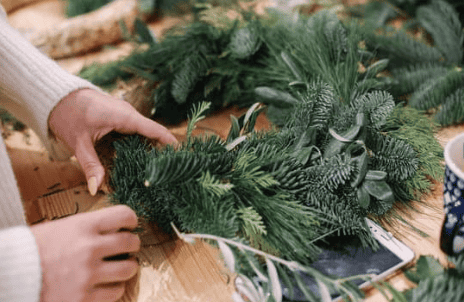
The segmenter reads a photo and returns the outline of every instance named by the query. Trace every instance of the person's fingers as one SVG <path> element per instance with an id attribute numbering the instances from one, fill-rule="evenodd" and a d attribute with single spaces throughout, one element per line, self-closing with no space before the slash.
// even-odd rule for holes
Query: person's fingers
<path id="1" fill-rule="evenodd" d="M 123 254 L 129 254 L 138 252 L 140 250 L 141 242 L 138 235 L 131 233 L 127 231 L 122 231 L 114 233 L 106 234 L 99 239 L 99 257 L 104 258 L 111 257 Z"/>
<path id="2" fill-rule="evenodd" d="M 177 143 L 177 140 L 173 134 L 165 127 L 157 123 L 152 120 L 147 118 L 140 114 L 134 109 L 128 116 L 126 121 L 122 123 L 116 125 L 116 131 L 129 134 L 137 133 L 148 138 L 155 139 L 159 141 L 163 144 L 173 144 Z"/>
<path id="3" fill-rule="evenodd" d="M 99 159 L 94 147 L 92 140 L 88 137 L 83 137 L 78 140 L 76 144 L 75 151 L 75 155 L 84 172 L 87 181 L 88 189 L 91 195 L 94 196 L 97 192 L 103 181 L 104 177 L 105 171 Z"/>
<path id="4" fill-rule="evenodd" d="M 93 221 L 93 228 L 99 233 L 104 234 L 108 233 L 117 232 L 121 230 L 131 230 L 137 227 L 138 223 L 138 219 L 134 211 L 125 205 L 116 205 L 98 211 L 89 213 L 97 217 L 90 216 L 88 220 Z"/>
<path id="5" fill-rule="evenodd" d="M 135 259 L 128 259 L 130 260 L 118 261 L 103 261 L 98 270 L 97 274 L 97 278 L 96 282 L 100 284 L 114 283 L 119 282 L 124 282 L 129 280 L 137 274 L 139 266 Z"/>
<path id="6" fill-rule="evenodd" d="M 121 282 L 119 282 L 119 283 L 99 285 L 93 288 L 89 298 L 90 301 L 101 302 L 113 302 L 117 301 L 124 295 L 125 289 L 125 283 Z"/>

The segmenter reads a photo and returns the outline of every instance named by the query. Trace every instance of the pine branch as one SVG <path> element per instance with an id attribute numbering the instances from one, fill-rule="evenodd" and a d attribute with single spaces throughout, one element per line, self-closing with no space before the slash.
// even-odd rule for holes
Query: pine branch
<path id="1" fill-rule="evenodd" d="M 458 124 L 464 122 L 464 89 L 459 87 L 454 93 L 450 95 L 444 100 L 443 104 L 435 115 L 434 117 L 437 122 L 443 126 L 449 126 L 454 124 Z"/>
<path id="2" fill-rule="evenodd" d="M 205 60 L 203 59 L 202 54 L 197 54 L 189 56 L 182 64 L 182 68 L 175 73 L 174 78 L 171 85 L 171 93 L 174 99 L 178 104 L 182 104 L 186 103 L 188 97 L 194 88 L 197 82 L 201 80 L 202 75 L 204 75 L 208 67 Z"/>
<path id="3" fill-rule="evenodd" d="M 444 75 L 448 72 L 448 68 L 441 63 L 431 63 L 424 63 L 414 64 L 404 67 L 396 69 L 392 69 L 391 72 L 393 76 L 393 81 L 389 89 L 394 95 L 399 96 L 405 94 L 414 92 L 420 85 L 433 79 Z"/>
<path id="4" fill-rule="evenodd" d="M 408 192 L 408 196 L 404 196 L 398 200 L 405 200 L 418 199 L 422 193 L 428 193 L 431 185 L 430 178 L 441 181 L 444 172 L 443 161 L 443 150 L 441 146 L 433 136 L 438 130 L 438 124 L 422 112 L 410 107 L 405 107 L 398 105 L 388 119 L 384 129 L 391 136 L 398 139 L 406 141 L 412 146 L 417 155 L 419 162 L 419 167 L 413 177 L 401 183 L 397 183 L 394 187 L 404 187 L 404 190 Z"/>
<path id="5" fill-rule="evenodd" d="M 441 52 L 437 48 L 432 47 L 413 38 L 407 33 L 403 31 L 397 31 L 390 29 L 391 32 L 387 32 L 383 34 L 377 34 L 369 31 L 371 30 L 366 28 L 365 33 L 366 43 L 370 49 L 372 49 L 382 58 L 389 58 L 391 66 L 396 67 L 404 66 L 406 64 L 418 64 L 426 62 L 440 62 L 442 58 Z"/>
<path id="6" fill-rule="evenodd" d="M 426 110 L 437 107 L 442 102 L 444 97 L 450 95 L 464 83 L 464 73 L 454 70 L 444 75 L 430 80 L 426 82 L 419 86 L 417 90 L 412 94 L 409 100 L 409 105 L 417 109 L 422 110 Z"/>
<path id="7" fill-rule="evenodd" d="M 191 232 L 200 232 L 230 238 L 234 238 L 237 234 L 240 228 L 240 223 L 239 218 L 236 212 L 234 199 L 229 195 L 223 195 L 224 197 L 219 199 L 215 194 L 208 193 L 207 190 L 202 190 L 202 186 L 195 185 L 189 188 L 183 186 L 175 188 L 182 192 L 175 194 L 180 200 L 170 205 L 174 207 L 174 211 L 179 225 L 183 230 Z"/>
<path id="8" fill-rule="evenodd" d="M 256 53 L 259 49 L 261 45 L 261 41 L 259 33 L 259 23 L 253 22 L 254 23 L 249 23 L 246 27 L 240 28 L 234 31 L 230 39 L 230 42 L 227 48 L 232 58 L 241 60 L 248 59 Z"/>
<path id="9" fill-rule="evenodd" d="M 367 115 L 370 121 L 370 126 L 376 129 L 379 129 L 385 124 L 386 120 L 390 115 L 393 110 L 395 103 L 392 96 L 388 93 L 384 91 L 375 91 L 368 93 L 361 96 L 352 101 L 351 105 L 356 112 L 362 112 Z"/>
<path id="10" fill-rule="evenodd" d="M 371 132 L 369 138 L 367 147 L 372 150 L 372 161 L 371 165 L 375 170 L 379 170 L 387 172 L 387 180 L 398 182 L 406 180 L 412 177 L 418 169 L 419 163 L 416 153 L 410 144 L 405 140 L 401 140 L 393 137 L 385 136 L 381 134 Z"/>
<path id="11" fill-rule="evenodd" d="M 420 23 L 432 36 L 436 46 L 444 55 L 449 64 L 458 64 L 462 62 L 463 56 L 463 50 L 462 46 L 464 41 L 463 23 L 462 25 L 459 20 L 459 15 L 450 4 L 442 0 L 434 0 L 431 4 L 422 6 L 417 9 L 417 18 Z"/>

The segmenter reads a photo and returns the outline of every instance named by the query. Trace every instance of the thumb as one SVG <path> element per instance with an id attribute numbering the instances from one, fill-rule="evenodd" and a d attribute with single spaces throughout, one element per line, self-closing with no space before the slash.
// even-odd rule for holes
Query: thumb
<path id="1" fill-rule="evenodd" d="M 77 143 L 75 151 L 75 155 L 79 163 L 82 168 L 86 178 L 89 192 L 93 196 L 95 196 L 104 179 L 105 171 L 99 159 L 92 142 L 90 138 L 86 139 L 82 139 Z"/>

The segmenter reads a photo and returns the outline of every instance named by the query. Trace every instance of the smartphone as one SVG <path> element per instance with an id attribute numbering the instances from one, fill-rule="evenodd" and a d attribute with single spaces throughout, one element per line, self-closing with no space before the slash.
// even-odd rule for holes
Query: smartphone
<path id="1" fill-rule="evenodd" d="M 358 275 L 369 274 L 373 275 L 372 281 L 378 281 L 385 278 L 414 259 L 415 255 L 413 250 L 377 224 L 371 220 L 366 219 L 371 232 L 375 238 L 379 243 L 379 249 L 374 251 L 370 248 L 363 248 L 353 240 L 341 243 L 337 240 L 338 244 L 344 249 L 325 247 L 319 257 L 311 266 L 328 275 L 336 276 L 341 278 Z M 293 297 L 289 296 L 290 289 L 283 286 L 283 294 L 286 301 L 307 301 L 300 289 L 296 285 L 293 289 Z M 301 276 L 307 286 L 314 294 L 318 295 L 319 289 L 315 280 L 310 276 L 302 273 Z M 369 281 L 359 280 L 355 280 L 354 283 L 361 288 L 367 287 L 370 283 Z M 332 301 L 342 301 L 342 297 L 335 293 L 331 293 L 332 297 Z"/>

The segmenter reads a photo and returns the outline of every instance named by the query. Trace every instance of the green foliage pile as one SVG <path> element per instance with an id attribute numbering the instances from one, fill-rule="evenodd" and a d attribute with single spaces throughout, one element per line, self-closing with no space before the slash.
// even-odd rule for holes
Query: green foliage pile
<path id="1" fill-rule="evenodd" d="M 331 234 L 351 234 L 359 236 L 364 244 L 375 245 L 364 221 L 366 211 L 356 199 L 356 189 L 349 183 L 357 177 L 356 162 L 346 155 L 339 154 L 323 159 L 315 148 L 302 145 L 300 134 L 292 131 L 256 133 L 251 130 L 259 110 L 247 114 L 234 122 L 237 128 L 232 127 L 228 143 L 216 137 L 192 137 L 177 150 L 169 148 L 163 150 L 151 149 L 136 137 L 116 144 L 117 156 L 112 170 L 111 185 L 115 190 L 113 197 L 114 202 L 127 204 L 136 210 L 139 215 L 147 220 L 156 222 L 168 232 L 172 222 L 185 231 L 210 234 L 227 238 L 242 237 L 254 246 L 305 263 L 317 256 L 318 249 L 316 242 Z"/>
<path id="2" fill-rule="evenodd" d="M 260 56 L 261 41 L 259 37 L 261 29 L 260 22 L 251 22 L 247 27 L 241 28 L 237 25 L 228 30 L 221 30 L 211 25 L 201 22 L 190 25 L 182 30 L 169 34 L 159 43 L 149 43 L 149 50 L 136 51 L 125 59 L 103 65 L 97 64 L 89 66 L 81 72 L 80 76 L 87 79 L 100 86 L 107 86 L 113 84 L 117 78 L 128 79 L 135 75 L 141 76 L 149 81 L 147 85 L 156 87 L 147 102 L 153 104 L 155 118 L 161 118 L 167 123 L 176 123 L 185 120 L 192 105 L 206 100 L 212 104 L 213 111 L 233 103 L 240 106 L 250 105 L 254 102 L 252 90 L 255 80 L 250 72 L 254 69 L 261 70 L 265 67 L 255 60 Z"/>
<path id="3" fill-rule="evenodd" d="M 116 155 L 110 174 L 113 203 L 128 204 L 140 216 L 170 232 L 174 223 L 182 232 L 206 234 L 245 243 L 288 260 L 309 264 L 318 254 L 320 246 L 327 240 L 339 236 L 354 236 L 364 245 L 376 246 L 365 221 L 366 217 L 381 219 L 390 215 L 396 201 L 408 204 L 430 189 L 430 177 L 439 179 L 443 173 L 442 149 L 434 137 L 438 125 L 418 109 L 407 107 L 385 89 L 385 79 L 378 76 L 389 64 L 389 59 L 374 60 L 374 53 L 359 45 L 366 33 L 357 26 L 345 26 L 333 13 L 322 11 L 312 16 L 295 18 L 273 11 L 268 19 L 261 19 L 248 12 L 244 12 L 244 20 L 218 28 L 207 22 L 199 21 L 169 35 L 158 42 L 141 30 L 138 35 L 148 46 L 148 50 L 137 51 L 125 59 L 104 66 L 96 65 L 83 71 L 82 75 L 100 85 L 109 85 L 117 78 L 129 78 L 135 74 L 146 78 L 154 88 L 150 100 L 156 110 L 155 117 L 162 117 L 174 122 L 190 114 L 187 140 L 178 148 L 155 149 L 137 136 L 115 142 Z M 191 136 L 195 123 L 206 114 L 230 104 L 251 107 L 243 117 L 231 117 L 232 126 L 225 141 L 215 136 Z M 254 132 L 255 117 L 264 110 L 277 127 L 272 132 Z M 366 70 L 360 73 L 359 64 L 366 66 Z M 267 105 L 260 108 L 257 102 Z"/>
<path id="4" fill-rule="evenodd" d="M 405 3 L 400 1 L 380 2 L 375 1 L 365 6 L 365 16 L 363 20 L 367 50 L 373 52 L 379 59 L 388 59 L 388 70 L 391 76 L 384 78 L 384 88 L 391 92 L 395 97 L 407 100 L 408 105 L 433 115 L 435 120 L 442 126 L 446 126 L 460 123 L 464 121 L 464 74 L 462 70 L 464 54 L 464 43 L 463 16 L 460 16 L 455 7 L 463 6 L 456 1 L 450 3 L 443 0 L 427 1 L 409 1 Z M 388 26 L 387 21 L 399 15 L 407 18 L 405 25 L 400 31 Z M 413 32 L 425 32 L 422 39 L 414 38 Z M 407 9 L 407 13 L 400 8 Z"/>
<path id="5" fill-rule="evenodd" d="M 272 25 L 264 25 L 256 18 L 241 26 L 235 25 L 230 29 L 221 31 L 208 24 L 194 23 L 181 35 L 170 36 L 145 52 L 135 54 L 121 63 L 131 62 L 155 81 L 162 81 L 154 93 L 159 105 L 164 101 L 176 113 L 199 103 L 195 98 L 215 101 L 201 111 L 215 110 L 229 96 L 239 98 L 238 103 L 248 99 L 267 104 L 267 115 L 279 127 L 278 131 L 255 133 L 251 122 L 255 106 L 245 117 L 233 118 L 229 136 L 225 142 L 216 137 L 204 138 L 190 138 L 181 149 L 153 150 L 135 139 L 116 144 L 117 155 L 112 172 L 111 185 L 115 190 L 113 202 L 129 204 L 141 216 L 169 230 L 172 221 L 184 231 L 205 233 L 230 238 L 240 234 L 250 242 L 267 250 L 275 250 L 288 258 L 304 262 L 317 254 L 317 242 L 328 236 L 355 234 L 365 243 L 373 243 L 363 219 L 369 215 L 380 218 L 388 214 L 395 201 L 409 202 L 430 188 L 429 176 L 440 178 L 443 172 L 441 149 L 434 137 L 435 124 L 417 110 L 397 104 L 391 94 L 377 88 L 382 84 L 376 76 L 385 66 L 382 61 L 369 65 L 365 73 L 358 72 L 358 62 L 367 62 L 365 51 L 358 46 L 361 34 L 355 29 L 345 27 L 333 13 L 322 11 L 312 17 L 295 20 L 278 15 Z M 250 88 L 243 91 L 229 85 L 243 85 Z M 201 115 L 191 116 L 192 124 Z M 210 82 L 215 82 L 218 87 L 212 90 Z"/>

